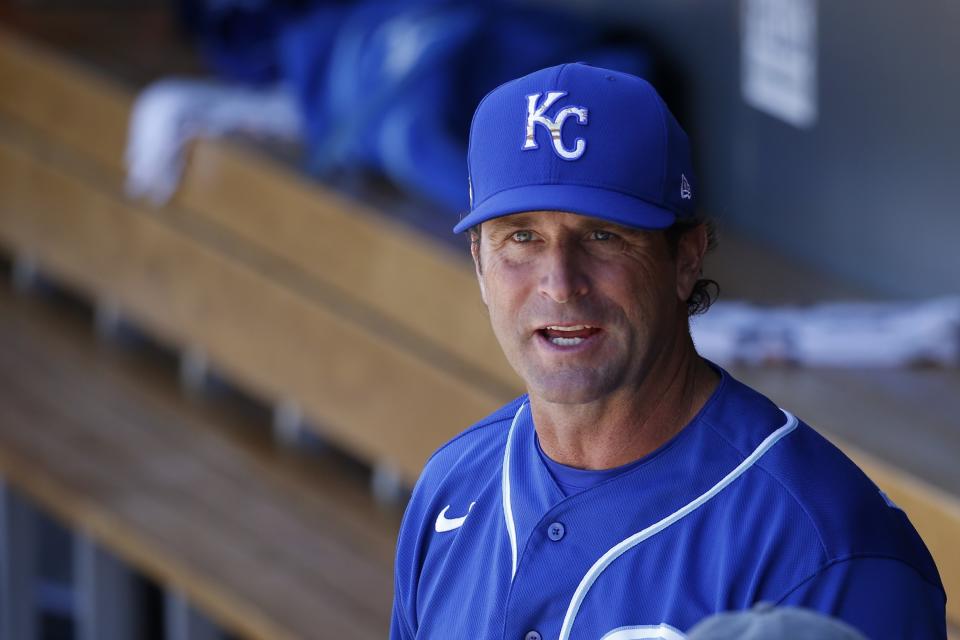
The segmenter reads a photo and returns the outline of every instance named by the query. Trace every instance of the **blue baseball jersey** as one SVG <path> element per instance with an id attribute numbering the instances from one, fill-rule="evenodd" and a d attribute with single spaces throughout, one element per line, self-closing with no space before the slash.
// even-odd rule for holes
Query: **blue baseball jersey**
<path id="1" fill-rule="evenodd" d="M 527 640 L 588 640 L 679 639 L 701 619 L 716 612 L 745 609 L 760 601 L 811 608 L 844 620 L 871 638 L 945 638 L 945 596 L 935 564 L 909 521 L 848 458 L 815 431 L 723 371 L 720 384 L 696 418 L 669 442 L 623 471 L 587 489 L 566 496 L 539 453 L 527 398 L 522 396 L 441 447 L 427 463 L 407 508 L 398 541 L 395 594 L 391 636 L 394 640 L 460 638 Z"/>

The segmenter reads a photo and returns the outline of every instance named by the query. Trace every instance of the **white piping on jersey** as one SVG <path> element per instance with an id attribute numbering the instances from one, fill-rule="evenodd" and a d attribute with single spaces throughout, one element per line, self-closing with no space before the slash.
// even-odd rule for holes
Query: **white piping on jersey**
<path id="1" fill-rule="evenodd" d="M 561 627 L 559 640 L 568 640 L 576 617 L 588 591 L 604 570 L 615 560 L 632 548 L 688 515 L 714 497 L 757 462 L 771 447 L 797 427 L 798 421 L 793 415 L 781 409 L 787 418 L 787 423 L 775 431 L 762 441 L 754 451 L 729 473 L 710 489 L 680 509 L 654 524 L 627 538 L 613 547 L 597 560 L 587 572 L 576 589 L 569 605 Z"/>
<path id="2" fill-rule="evenodd" d="M 513 436 L 516 424 L 527 403 L 523 403 L 515 414 L 508 433 L 502 468 L 502 499 L 505 522 L 511 548 L 511 583 L 515 575 L 517 568 L 517 544 L 515 523 L 512 508 L 509 471 L 510 471 L 511 452 Z"/>

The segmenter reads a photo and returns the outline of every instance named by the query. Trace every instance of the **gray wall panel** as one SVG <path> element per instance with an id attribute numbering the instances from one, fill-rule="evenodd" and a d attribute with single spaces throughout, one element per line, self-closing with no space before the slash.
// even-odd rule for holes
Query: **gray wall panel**
<path id="1" fill-rule="evenodd" d="M 960 292 L 960 217 L 957 204 L 960 198 L 960 4 L 951 0 L 907 2 L 856 0 L 820 0 L 818 8 L 819 121 L 811 129 L 801 130 L 745 105 L 740 94 L 740 3 L 736 0 L 648 0 L 632 2 L 605 0 L 566 0 L 574 9 L 622 24 L 625 20 L 669 62 L 665 90 L 678 96 L 673 106 L 696 143 L 704 206 L 728 224 L 786 254 L 871 291 L 890 296 L 925 296 Z M 683 87 L 680 93 L 670 90 L 671 77 Z"/>

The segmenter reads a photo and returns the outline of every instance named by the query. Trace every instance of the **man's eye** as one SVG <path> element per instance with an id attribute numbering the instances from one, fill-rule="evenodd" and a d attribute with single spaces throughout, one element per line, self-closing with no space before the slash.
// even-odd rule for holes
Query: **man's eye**
<path id="1" fill-rule="evenodd" d="M 528 231 L 517 231 L 512 234 L 511 238 L 514 242 L 523 243 L 531 241 L 533 238 L 532 232 Z"/>
<path id="2" fill-rule="evenodd" d="M 603 241 L 608 241 L 613 239 L 617 236 L 613 233 L 608 231 L 602 230 L 595 230 L 591 232 L 590 237 L 592 240 Z"/>

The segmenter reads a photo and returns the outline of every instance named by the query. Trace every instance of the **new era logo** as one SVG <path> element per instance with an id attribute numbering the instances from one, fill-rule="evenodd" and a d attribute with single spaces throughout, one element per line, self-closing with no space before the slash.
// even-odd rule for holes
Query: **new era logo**
<path id="1" fill-rule="evenodd" d="M 689 183 L 684 174 L 681 174 L 681 181 L 680 194 L 682 199 L 692 199 L 692 191 Z"/>

